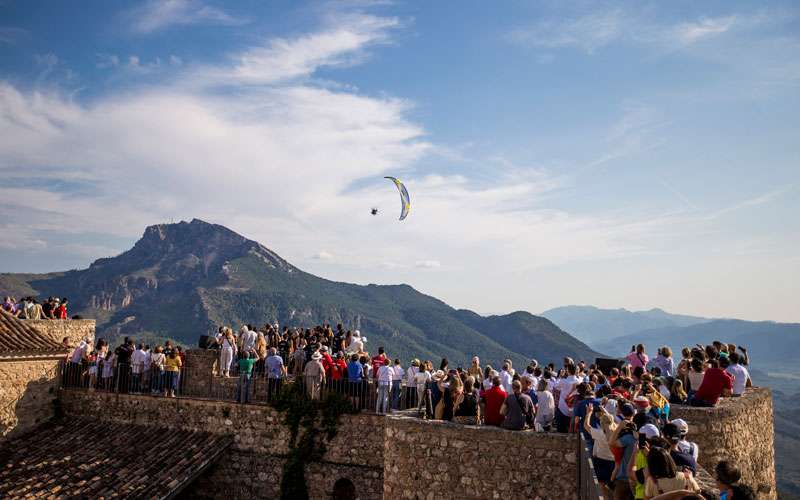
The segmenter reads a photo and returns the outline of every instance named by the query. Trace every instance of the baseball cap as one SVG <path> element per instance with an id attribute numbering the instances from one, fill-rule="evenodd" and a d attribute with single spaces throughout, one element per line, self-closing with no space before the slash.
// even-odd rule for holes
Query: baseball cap
<path id="1" fill-rule="evenodd" d="M 639 435 L 645 435 L 647 439 L 651 439 L 651 438 L 660 436 L 660 431 L 655 425 L 651 424 L 644 424 L 639 430 Z"/>
<path id="2" fill-rule="evenodd" d="M 689 428 L 687 423 L 685 420 L 681 419 L 676 419 L 670 422 L 676 426 L 680 436 L 684 436 L 689 432 Z"/>

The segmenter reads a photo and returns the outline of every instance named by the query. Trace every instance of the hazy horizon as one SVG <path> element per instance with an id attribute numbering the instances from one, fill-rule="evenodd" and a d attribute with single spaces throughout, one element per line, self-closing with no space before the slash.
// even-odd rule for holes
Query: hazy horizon
<path id="1" fill-rule="evenodd" d="M 513 3 L 490 9 L 478 1 L 452 5 L 370 1 L 274 4 L 196 0 L 55 3 L 35 0 L 0 2 L 0 231 L 0 272 L 46 272 L 85 267 L 95 259 L 128 250 L 148 225 L 197 218 L 223 225 L 266 246 L 305 271 L 336 281 L 389 284 L 406 283 L 455 307 L 484 312 L 525 310 L 536 313 L 571 304 L 743 319 L 800 322 L 800 140 L 800 8 L 791 1 L 694 3 L 572 2 Z M 409 189 L 412 205 L 410 216 L 400 223 L 397 191 L 384 175 L 398 176 Z"/>

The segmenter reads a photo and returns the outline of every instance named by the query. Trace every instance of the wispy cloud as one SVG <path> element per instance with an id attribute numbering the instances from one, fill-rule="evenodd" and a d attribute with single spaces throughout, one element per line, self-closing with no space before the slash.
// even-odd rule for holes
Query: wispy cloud
<path id="1" fill-rule="evenodd" d="M 507 36 L 510 41 L 522 45 L 550 49 L 566 47 L 576 47 L 590 53 L 610 43 L 621 36 L 624 22 L 621 10 L 593 13 L 565 20 L 559 20 L 553 19 L 542 21 L 532 26 L 512 30 Z"/>
<path id="2" fill-rule="evenodd" d="M 21 28 L 6 26 L 0 26 L 0 44 L 14 45 L 20 40 L 30 35 L 27 30 Z"/>
<path id="3" fill-rule="evenodd" d="M 214 24 L 227 25 L 238 25 L 245 24 L 248 20 L 231 15 L 219 8 L 207 5 L 199 0 L 149 0 L 148 2 L 127 12 L 125 16 L 129 21 L 134 32 L 145 34 L 161 30 L 176 25 Z"/>
<path id="4" fill-rule="evenodd" d="M 390 29 L 398 27 L 400 23 L 398 19 L 361 14 L 350 14 L 331 17 L 325 30 L 294 38 L 280 38 L 267 40 L 264 44 L 250 48 L 234 56 L 231 65 L 226 67 L 204 67 L 196 70 L 192 80 L 197 84 L 221 84 L 254 85 L 272 84 L 280 81 L 309 76 L 322 66 L 347 66 L 362 62 L 365 55 L 365 48 L 388 40 Z"/>
<path id="5" fill-rule="evenodd" d="M 687 48 L 700 42 L 720 36 L 737 28 L 747 29 L 757 27 L 773 20 L 771 16 L 762 13 L 751 15 L 727 15 L 715 17 L 701 17 L 692 20 L 668 23 L 650 17 L 643 12 L 634 9 L 630 10 L 615 9 L 593 11 L 577 16 L 565 16 L 543 20 L 532 25 L 511 29 L 505 37 L 511 42 L 526 47 L 545 49 L 576 48 L 590 55 L 613 43 L 629 43 L 648 46 L 658 50 L 675 50 Z"/>

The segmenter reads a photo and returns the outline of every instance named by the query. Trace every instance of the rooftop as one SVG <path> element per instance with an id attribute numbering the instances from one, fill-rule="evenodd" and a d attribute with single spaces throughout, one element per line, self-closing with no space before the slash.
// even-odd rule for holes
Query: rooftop
<path id="1" fill-rule="evenodd" d="M 114 497 L 137 498 L 172 498 L 214 462 L 232 441 L 230 437 L 195 431 L 103 422 L 83 417 L 70 417 L 64 420 L 52 421 L 37 429 L 35 436 L 30 436 L 5 443 L 0 455 L 0 497 L 56 497 L 110 498 Z"/>
<path id="2" fill-rule="evenodd" d="M 25 321 L 17 318 L 0 308 L 0 358 L 45 357 L 64 355 L 67 349 L 58 343 L 41 333 Z"/>

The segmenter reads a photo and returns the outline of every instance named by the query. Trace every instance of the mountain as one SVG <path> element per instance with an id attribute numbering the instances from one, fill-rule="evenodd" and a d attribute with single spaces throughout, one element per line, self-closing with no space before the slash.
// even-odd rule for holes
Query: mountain
<path id="1" fill-rule="evenodd" d="M 466 363 L 475 353 L 494 365 L 507 357 L 520 364 L 535 356 L 540 362 L 559 361 L 562 356 L 591 360 L 598 354 L 560 329 L 549 320 L 523 312 L 500 316 L 482 317 L 470 311 L 458 310 L 407 285 L 365 286 L 331 281 L 303 272 L 267 248 L 224 227 L 195 219 L 190 222 L 149 226 L 134 247 L 116 257 L 99 259 L 86 269 L 47 274 L 0 274 L 0 293 L 14 295 L 67 296 L 71 303 L 71 313 L 98 319 L 98 337 L 171 338 L 188 345 L 195 345 L 200 335 L 214 332 L 218 325 L 262 324 L 276 320 L 285 325 L 309 327 L 326 321 L 360 329 L 368 339 L 367 347 L 372 350 L 383 344 L 390 355 L 401 357 L 406 364 L 411 357 L 423 357 L 435 360 L 443 356 L 454 363 Z"/>
<path id="2" fill-rule="evenodd" d="M 594 345 L 602 341 L 651 329 L 665 327 L 677 327 L 688 326 L 709 321 L 710 319 L 692 316 L 672 314 L 657 308 L 646 311 L 630 311 L 626 309 L 602 309 L 591 306 L 579 306 L 571 305 L 551 309 L 541 314 L 582 341 Z"/>
<path id="3" fill-rule="evenodd" d="M 767 321 L 726 320 L 714 320 L 684 327 L 666 327 L 647 330 L 594 344 L 597 348 L 612 355 L 623 355 L 628 353 L 632 344 L 643 343 L 648 347 L 648 352 L 654 352 L 658 346 L 667 345 L 677 354 L 683 346 L 693 346 L 697 343 L 708 344 L 715 340 L 742 345 L 747 348 L 754 366 L 766 371 L 791 367 L 797 372 L 797 368 L 790 355 L 800 349 L 800 323 L 779 323 Z"/>

